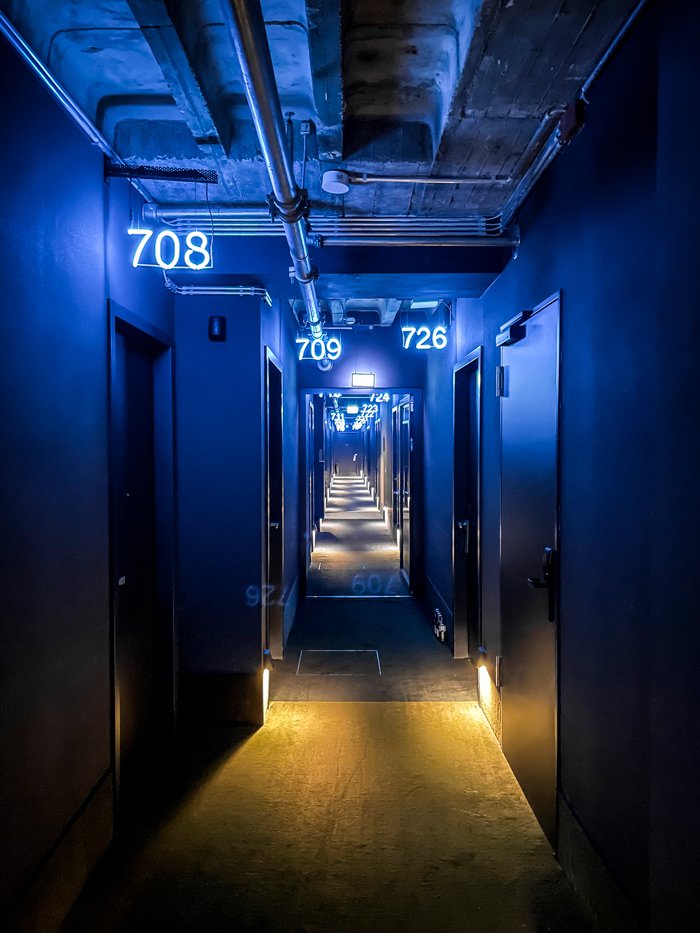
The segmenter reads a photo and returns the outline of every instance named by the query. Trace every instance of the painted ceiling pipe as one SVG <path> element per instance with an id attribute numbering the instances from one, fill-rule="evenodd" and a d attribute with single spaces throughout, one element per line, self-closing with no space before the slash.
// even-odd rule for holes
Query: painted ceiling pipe
<path id="1" fill-rule="evenodd" d="M 296 183 L 288 155 L 285 127 L 261 8 L 259 0 L 229 0 L 223 6 L 241 69 L 246 95 L 264 160 L 268 170 L 272 187 L 272 206 L 282 221 L 292 260 L 294 275 L 298 282 L 305 305 L 312 336 L 317 339 L 323 335 L 321 312 L 315 284 L 317 273 L 309 258 L 306 224 L 307 200 Z"/>
<path id="2" fill-rule="evenodd" d="M 362 185 L 378 183 L 388 183 L 395 184 L 399 183 L 437 185 L 505 185 L 512 181 L 511 176 L 444 176 L 412 175 L 384 175 L 341 169 L 325 171 L 322 176 L 322 187 L 324 191 L 334 194 L 347 194 L 351 185 Z"/>

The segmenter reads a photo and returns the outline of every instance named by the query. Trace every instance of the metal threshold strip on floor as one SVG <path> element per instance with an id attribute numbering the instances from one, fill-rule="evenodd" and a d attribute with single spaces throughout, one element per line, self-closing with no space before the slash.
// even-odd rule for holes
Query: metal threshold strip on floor
<path id="1" fill-rule="evenodd" d="M 379 652 L 375 649 L 302 649 L 299 653 L 296 676 L 325 676 L 329 677 L 352 676 L 382 675 Z M 303 655 L 322 655 L 326 656 L 333 655 L 343 655 L 342 661 L 346 661 L 346 655 L 373 655 L 376 660 L 377 670 L 372 669 L 366 672 L 359 670 L 308 670 L 301 672 Z M 321 660 L 332 663 L 332 659 L 325 658 Z"/>

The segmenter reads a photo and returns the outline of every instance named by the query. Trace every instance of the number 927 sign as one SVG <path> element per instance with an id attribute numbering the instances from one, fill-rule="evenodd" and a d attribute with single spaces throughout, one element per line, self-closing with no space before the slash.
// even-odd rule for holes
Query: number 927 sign
<path id="1" fill-rule="evenodd" d="M 132 267 L 155 267 L 167 270 L 176 268 L 194 270 L 213 267 L 211 236 L 200 231 L 191 231 L 182 236 L 170 229 L 165 229 L 158 232 L 144 228 L 129 228 L 127 232 L 131 237 L 141 237 L 136 245 L 132 260 Z"/>

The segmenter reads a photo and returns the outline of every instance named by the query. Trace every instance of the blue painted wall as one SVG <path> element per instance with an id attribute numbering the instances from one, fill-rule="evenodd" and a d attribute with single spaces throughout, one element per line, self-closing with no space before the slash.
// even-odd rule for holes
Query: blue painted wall
<path id="1" fill-rule="evenodd" d="M 181 671 L 189 673 L 255 674 L 260 667 L 262 626 L 260 608 L 249 595 L 248 587 L 261 587 L 263 492 L 263 418 L 264 348 L 268 345 L 280 362 L 283 370 L 284 412 L 285 582 L 287 590 L 286 623 L 290 628 L 298 596 L 299 552 L 298 529 L 298 412 L 295 345 L 296 327 L 286 302 L 269 308 L 258 299 L 202 297 L 176 298 L 176 361 L 178 526 L 178 622 Z M 211 342 L 208 338 L 208 317 L 215 314 L 227 317 L 227 342 Z"/>
<path id="2" fill-rule="evenodd" d="M 694 384 L 698 328 L 693 225 L 698 214 L 697 129 L 688 123 L 697 84 L 700 17 L 692 4 L 652 5 L 593 88 L 585 130 L 542 179 L 520 216 L 523 240 L 519 254 L 479 302 L 458 302 L 455 360 L 483 343 L 483 637 L 493 655 L 499 653 L 499 404 L 495 396 L 496 334 L 501 323 L 562 289 L 561 558 L 560 748 L 562 793 L 591 843 L 641 917 L 651 908 L 653 930 L 686 930 L 693 925 L 691 865 L 698 811 L 687 776 L 700 756 L 694 723 L 699 704 L 693 671 L 698 652 L 694 582 L 699 551 L 696 487 L 700 464 Z M 447 357 L 430 356 L 426 377 L 426 448 L 427 572 L 447 605 L 453 604 L 450 575 L 451 518 L 442 489 L 451 482 L 451 365 Z"/>
<path id="3" fill-rule="evenodd" d="M 9 903 L 23 888 L 110 769 L 110 656 L 108 488 L 108 301 L 110 297 L 167 327 L 171 299 L 163 289 L 131 288 L 126 247 L 119 233 L 126 186 L 105 187 L 101 153 L 93 148 L 0 39 L 0 71 L 3 87 L 12 89 L 2 97 L 0 121 L 17 143 L 0 148 L 0 282 L 0 392 L 3 402 L 0 423 L 0 557 L 2 697 L 0 703 L 0 745 L 3 749 L 0 807 L 0 907 Z M 65 881 L 78 884 L 111 831 L 110 810 L 93 830 L 92 846 L 79 853 L 83 862 Z M 114 223 L 105 223 L 106 203 Z"/>
<path id="4" fill-rule="evenodd" d="M 657 931 L 692 930 L 697 922 L 697 841 L 700 836 L 700 810 L 695 777 L 700 759 L 700 693 L 697 670 L 700 647 L 698 599 L 698 568 L 700 564 L 700 498 L 697 487 L 700 474 L 700 438 L 697 396 L 700 313 L 696 224 L 700 213 L 700 185 L 698 181 L 699 129 L 694 114 L 700 78 L 700 6 L 687 0 L 659 7 L 659 38 L 657 202 L 655 215 L 647 219 L 657 231 L 654 355 L 648 373 L 652 396 L 654 496 L 641 507 L 650 514 L 653 557 L 651 580 L 655 629 L 650 643 L 651 725 L 651 893 L 652 927 Z"/>
<path id="5" fill-rule="evenodd" d="M 328 373 L 321 372 L 312 360 L 299 361 L 299 388 L 338 388 L 351 386 L 353 372 L 373 372 L 376 376 L 376 388 L 418 388 L 423 386 L 425 375 L 425 359 L 427 351 L 403 350 L 401 330 L 398 321 L 390 328 L 378 328 L 371 331 L 337 331 L 343 345 L 342 355 Z"/>
<path id="6" fill-rule="evenodd" d="M 178 543 L 178 621 L 180 670 L 186 672 L 231 672 L 252 673 L 259 667 L 261 650 L 260 609 L 246 603 L 246 587 L 260 585 L 262 493 L 262 458 L 260 316 L 260 299 L 180 297 L 176 298 L 176 384 Z M 227 340 L 221 343 L 208 340 L 208 317 L 214 313 L 227 316 Z"/>
<path id="7" fill-rule="evenodd" d="M 560 783 L 563 796 L 631 900 L 641 908 L 647 891 L 648 668 L 646 649 L 651 633 L 649 598 L 651 524 L 647 507 L 652 491 L 648 466 L 652 445 L 648 428 L 652 398 L 653 343 L 649 324 L 654 314 L 652 269 L 654 262 L 653 217 L 655 192 L 655 57 L 653 35 L 647 28 L 636 32 L 591 93 L 588 126 L 543 181 L 522 215 L 522 253 L 484 297 L 485 345 L 492 349 L 497 328 L 523 308 L 530 308 L 562 289 L 561 448 L 560 631 Z M 487 416 L 489 463 L 497 459 L 498 424 Z M 486 575 L 497 573 L 495 539 L 484 542 Z M 492 367 L 485 373 L 485 397 L 494 397 Z M 495 494 L 486 505 L 490 525 L 496 526 Z M 490 646 L 494 633 L 489 623 L 484 636 Z"/>

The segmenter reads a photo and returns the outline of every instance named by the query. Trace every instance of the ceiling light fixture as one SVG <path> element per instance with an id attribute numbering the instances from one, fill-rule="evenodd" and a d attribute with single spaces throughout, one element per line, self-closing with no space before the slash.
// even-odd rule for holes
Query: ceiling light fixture
<path id="1" fill-rule="evenodd" d="M 410 308 L 413 310 L 417 310 L 421 309 L 424 310 L 434 309 L 438 307 L 440 303 L 440 300 L 415 299 L 410 301 Z"/>
<path id="2" fill-rule="evenodd" d="M 353 372 L 352 377 L 351 384 L 353 388 L 374 388 L 375 386 L 376 377 L 374 373 L 361 373 Z"/>

